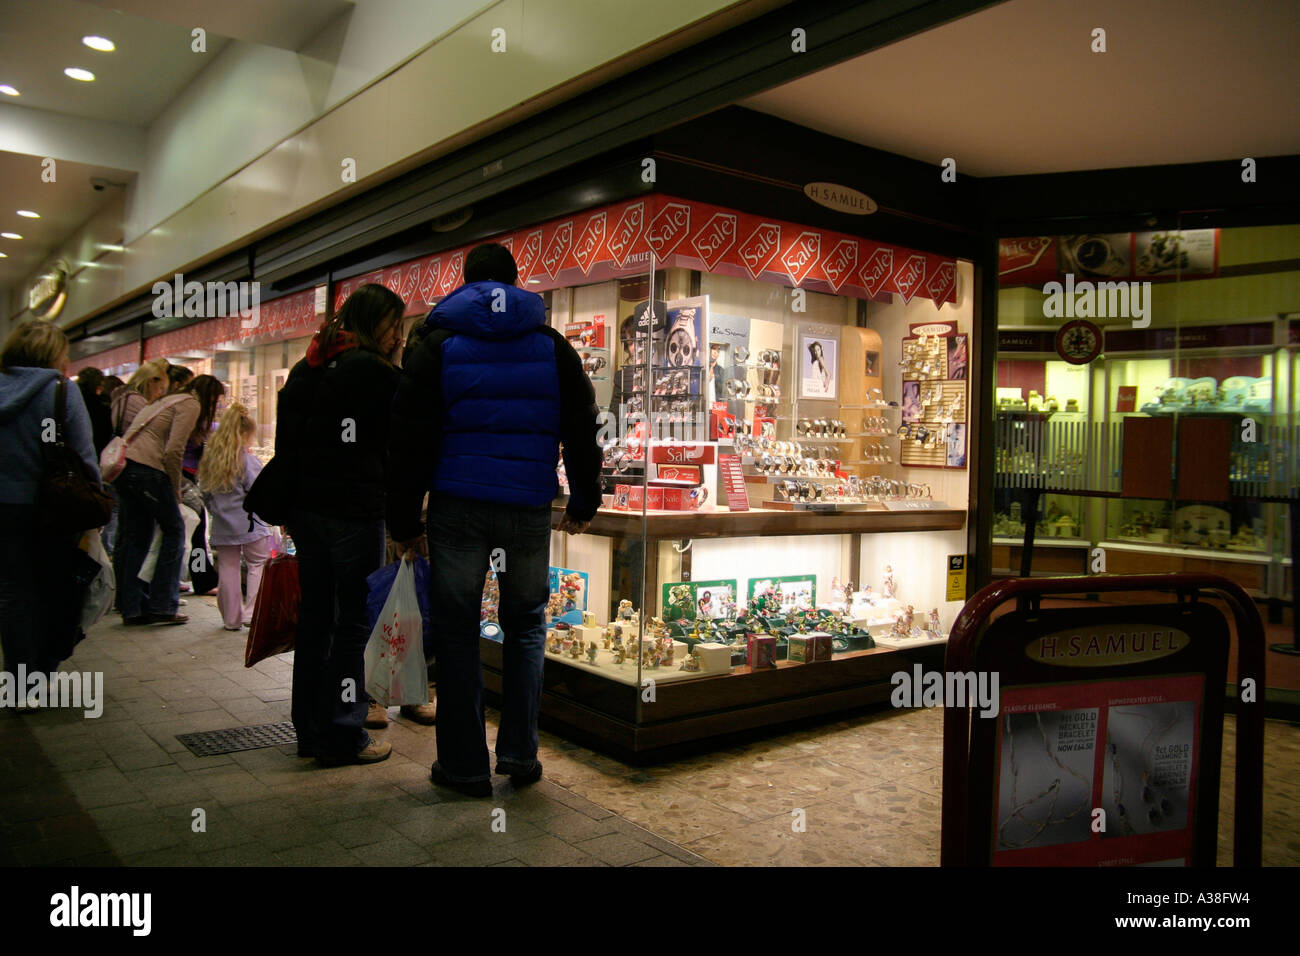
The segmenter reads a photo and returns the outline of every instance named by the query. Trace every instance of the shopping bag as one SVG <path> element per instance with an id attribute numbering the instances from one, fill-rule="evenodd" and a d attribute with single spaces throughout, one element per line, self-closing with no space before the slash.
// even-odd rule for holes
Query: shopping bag
<path id="1" fill-rule="evenodd" d="M 292 650 L 294 646 L 301 599 L 297 559 L 295 555 L 280 555 L 270 560 L 265 568 L 256 600 L 245 653 L 245 667 L 252 667 L 263 659 Z"/>
<path id="2" fill-rule="evenodd" d="M 429 702 L 427 668 L 423 647 L 421 614 L 416 592 L 414 563 L 401 561 L 394 582 L 365 649 L 366 690 L 370 697 L 382 706 L 425 704 Z"/>
<path id="3" fill-rule="evenodd" d="M 87 585 L 85 597 L 82 607 L 80 625 L 83 631 L 89 631 L 112 606 L 115 593 L 115 578 L 111 562 L 103 545 L 101 535 L 96 531 L 91 531 L 82 540 L 88 542 L 84 548 L 87 555 L 98 563 L 99 569 L 94 579 Z"/>
<path id="4" fill-rule="evenodd" d="M 367 579 L 368 588 L 367 607 L 370 628 L 373 630 L 391 591 L 401 563 L 400 559 L 372 573 Z M 432 659 L 434 655 L 433 637 L 429 609 L 429 564 L 426 558 L 418 557 L 414 563 L 414 576 L 416 595 L 422 618 L 423 647 L 426 660 Z"/>

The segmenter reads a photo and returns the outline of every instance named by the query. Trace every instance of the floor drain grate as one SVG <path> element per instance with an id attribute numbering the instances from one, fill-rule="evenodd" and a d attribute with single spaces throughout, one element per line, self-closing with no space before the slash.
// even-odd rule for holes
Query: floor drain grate
<path id="1" fill-rule="evenodd" d="M 270 724 L 177 735 L 177 739 L 196 756 L 203 757 L 297 743 L 297 737 L 291 722 Z"/>

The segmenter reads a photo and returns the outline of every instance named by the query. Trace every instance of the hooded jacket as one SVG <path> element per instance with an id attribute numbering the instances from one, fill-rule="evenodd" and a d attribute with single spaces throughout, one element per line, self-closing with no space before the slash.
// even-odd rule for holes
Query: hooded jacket
<path id="1" fill-rule="evenodd" d="M 43 422 L 54 415 L 54 383 L 61 376 L 57 370 L 45 368 L 16 367 L 0 372 L 0 477 L 0 504 L 36 504 L 45 467 L 44 444 L 42 440 Z M 79 388 L 69 381 L 66 387 L 66 408 L 63 426 L 65 442 L 98 474 L 98 459 L 94 452 L 91 423 Z"/>
<path id="2" fill-rule="evenodd" d="M 313 338 L 305 358 L 294 366 L 277 399 L 276 456 L 284 455 L 292 471 L 296 505 L 303 510 L 332 517 L 365 520 L 381 519 L 385 512 L 389 419 L 399 371 L 378 355 L 357 346 L 355 338 L 341 331 L 327 354 L 320 346 L 319 334 Z"/>
<path id="3" fill-rule="evenodd" d="M 419 532 L 419 503 L 424 491 L 527 508 L 547 505 L 559 494 L 557 471 L 561 443 L 570 487 L 569 513 L 578 520 L 590 520 L 600 503 L 595 395 L 576 352 L 561 334 L 547 325 L 544 302 L 539 295 L 494 281 L 464 284 L 440 303 L 426 319 L 424 337 L 403 374 L 394 405 L 390 454 L 394 462 L 389 527 L 395 540 L 409 540 Z"/>

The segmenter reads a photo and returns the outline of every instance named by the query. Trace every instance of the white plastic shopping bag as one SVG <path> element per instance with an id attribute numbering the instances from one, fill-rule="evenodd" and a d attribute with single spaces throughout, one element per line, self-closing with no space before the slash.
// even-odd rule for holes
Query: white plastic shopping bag
<path id="1" fill-rule="evenodd" d="M 98 529 L 87 533 L 88 543 L 86 553 L 100 565 L 100 571 L 88 587 L 82 610 L 80 625 L 83 631 L 89 631 L 112 606 L 115 593 L 115 578 L 111 562 L 105 550 Z"/>
<path id="2" fill-rule="evenodd" d="M 391 590 L 373 629 L 365 650 L 366 692 L 381 706 L 425 704 L 429 702 L 427 670 L 423 647 L 423 624 L 416 592 L 413 563 L 402 560 Z"/>

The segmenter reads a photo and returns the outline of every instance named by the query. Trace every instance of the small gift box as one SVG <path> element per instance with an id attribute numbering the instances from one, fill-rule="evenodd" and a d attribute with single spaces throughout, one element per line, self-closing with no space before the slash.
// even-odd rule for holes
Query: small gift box
<path id="1" fill-rule="evenodd" d="M 804 634 L 793 634 L 788 637 L 789 648 L 788 659 L 793 662 L 808 663 L 813 660 L 813 642 L 812 635 Z"/>
<path id="2" fill-rule="evenodd" d="M 746 662 L 750 668 L 756 669 L 776 667 L 775 655 L 776 651 L 776 638 L 772 636 L 750 634 L 747 638 L 747 649 Z"/>
<path id="3" fill-rule="evenodd" d="M 724 673 L 729 671 L 731 666 L 731 648 L 724 644 L 713 642 L 700 642 L 695 647 L 701 662 L 701 672 L 708 673 Z"/>

